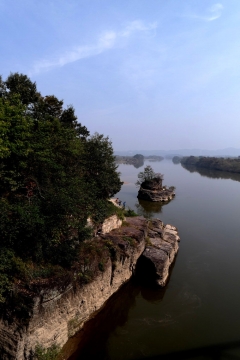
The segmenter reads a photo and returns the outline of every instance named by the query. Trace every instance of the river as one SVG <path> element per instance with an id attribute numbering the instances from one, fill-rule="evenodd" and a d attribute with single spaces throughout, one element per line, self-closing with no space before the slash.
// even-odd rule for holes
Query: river
<path id="1" fill-rule="evenodd" d="M 137 169 L 130 165 L 120 165 L 121 178 L 125 183 L 120 191 L 116 196 L 141 215 L 160 218 L 163 222 L 175 225 L 178 229 L 181 239 L 179 252 L 171 271 L 171 276 L 165 288 L 156 290 L 146 288 L 131 281 L 110 299 L 107 305 L 95 318 L 91 320 L 75 338 L 79 343 L 77 352 L 68 359 L 72 360 L 96 358 L 94 359 L 125 360 L 147 358 L 161 355 L 161 358 L 212 358 L 210 354 L 229 357 L 240 356 L 240 175 L 203 170 L 199 172 L 186 170 L 179 164 L 175 166 L 170 159 L 159 162 L 145 162 L 144 166 L 150 164 L 156 172 L 164 174 L 163 184 L 176 187 L 176 197 L 169 203 L 162 206 L 155 204 L 139 203 L 137 197 L 137 189 L 135 185 L 139 171 L 143 171 L 143 167 Z"/>

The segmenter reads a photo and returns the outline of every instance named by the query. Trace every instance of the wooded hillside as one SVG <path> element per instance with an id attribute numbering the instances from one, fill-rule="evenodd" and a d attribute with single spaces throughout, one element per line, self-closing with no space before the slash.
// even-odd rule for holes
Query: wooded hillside
<path id="1" fill-rule="evenodd" d="M 89 234 L 89 230 L 85 226 L 89 215 L 96 224 L 101 223 L 109 212 L 108 198 L 120 190 L 121 184 L 113 153 L 112 145 L 108 138 L 99 134 L 90 135 L 86 127 L 79 123 L 72 106 L 64 107 L 62 100 L 57 99 L 54 95 L 42 96 L 35 85 L 27 76 L 16 73 L 10 75 L 5 81 L 0 78 L 0 230 L 1 237 L 0 246 L 0 301 L 4 301 L 5 295 L 13 290 L 14 284 L 24 279 L 31 279 L 39 273 L 46 273 L 55 266 L 69 269 L 77 257 L 80 244 Z"/>

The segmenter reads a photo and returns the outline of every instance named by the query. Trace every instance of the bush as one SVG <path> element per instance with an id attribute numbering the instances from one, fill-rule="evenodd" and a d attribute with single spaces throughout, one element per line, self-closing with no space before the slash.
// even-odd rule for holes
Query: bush
<path id="1" fill-rule="evenodd" d="M 149 181 L 154 180 L 157 182 L 162 182 L 163 178 L 163 174 L 159 173 L 155 173 L 153 169 L 150 165 L 149 165 L 145 167 L 143 172 L 140 172 L 138 175 L 138 179 L 140 179 L 136 182 L 136 186 L 141 186 L 142 183 Z"/>
<path id="2" fill-rule="evenodd" d="M 127 209 L 129 210 L 124 210 L 124 216 L 129 217 L 133 217 L 138 216 L 137 212 L 136 214 L 135 211 L 129 208 Z"/>
<path id="3" fill-rule="evenodd" d="M 50 348 L 46 349 L 41 346 L 42 345 L 37 345 L 35 349 L 35 355 L 38 360 L 53 360 L 57 359 L 58 356 L 60 351 L 60 347 L 54 344 Z"/>

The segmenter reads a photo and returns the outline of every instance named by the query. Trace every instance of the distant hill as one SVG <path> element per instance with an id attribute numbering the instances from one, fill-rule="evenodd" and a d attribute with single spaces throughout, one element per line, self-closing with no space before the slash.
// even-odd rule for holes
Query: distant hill
<path id="1" fill-rule="evenodd" d="M 211 150 L 201 149 L 187 149 L 165 150 L 144 150 L 114 151 L 115 156 L 116 155 L 125 156 L 132 156 L 139 153 L 145 156 L 153 155 L 157 155 L 166 157 L 171 156 L 204 156 L 240 156 L 240 149 L 232 148 L 226 148 L 224 149 Z"/>

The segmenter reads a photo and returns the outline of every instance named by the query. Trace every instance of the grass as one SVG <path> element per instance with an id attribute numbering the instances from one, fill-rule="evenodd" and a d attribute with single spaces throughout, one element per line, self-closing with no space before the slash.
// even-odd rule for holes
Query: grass
<path id="1" fill-rule="evenodd" d="M 135 240 L 132 238 L 127 236 L 123 236 L 123 240 L 127 241 L 131 246 L 134 246 L 135 244 Z"/>
<path id="2" fill-rule="evenodd" d="M 136 214 L 135 211 L 129 208 L 127 209 L 129 210 L 124 210 L 124 215 L 127 217 L 134 217 L 138 216 L 137 212 Z"/>
<path id="3" fill-rule="evenodd" d="M 60 347 L 55 344 L 52 345 L 52 346 L 46 349 L 40 345 L 37 345 L 35 349 L 35 355 L 37 360 L 53 360 L 57 359 L 58 356 L 60 352 Z"/>

